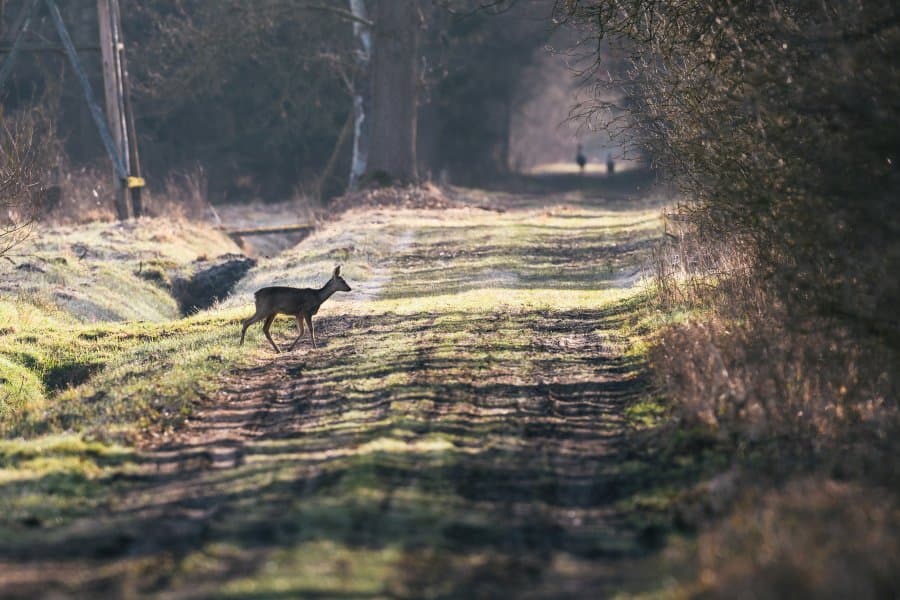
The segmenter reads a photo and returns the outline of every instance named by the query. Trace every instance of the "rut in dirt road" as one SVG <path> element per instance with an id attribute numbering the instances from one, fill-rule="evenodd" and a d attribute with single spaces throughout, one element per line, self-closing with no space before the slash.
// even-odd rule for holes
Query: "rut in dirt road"
<path id="1" fill-rule="evenodd" d="M 621 584 L 620 567 L 659 541 L 653 515 L 634 510 L 639 499 L 680 474 L 663 472 L 650 454 L 639 451 L 625 408 L 648 391 L 643 363 L 630 355 L 626 327 L 642 304 L 632 276 L 657 232 L 654 217 L 581 205 L 551 209 L 526 205 L 502 214 L 473 210 L 378 212 L 376 226 L 406 231 L 388 252 L 367 257 L 373 267 L 354 280 L 349 269 L 346 278 L 360 295 L 332 305 L 318 321 L 320 348 L 313 351 L 304 340 L 295 352 L 277 356 L 263 353 L 257 366 L 235 372 L 193 416 L 188 427 L 145 456 L 148 466 L 136 479 L 134 490 L 100 523 L 69 538 L 87 550 L 83 559 L 95 568 L 105 564 L 105 575 L 81 583 L 84 589 L 124 595 L 134 591 L 183 597 L 213 595 L 301 597 L 599 597 Z M 119 546 L 100 543 L 114 531 L 121 537 Z M 285 318 L 280 336 L 292 335 Z"/>

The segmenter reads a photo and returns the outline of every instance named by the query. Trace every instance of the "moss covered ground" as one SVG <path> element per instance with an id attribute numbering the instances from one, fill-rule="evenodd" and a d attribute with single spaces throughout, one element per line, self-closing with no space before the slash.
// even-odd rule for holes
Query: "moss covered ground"
<path id="1" fill-rule="evenodd" d="M 654 322 L 642 266 L 660 230 L 658 210 L 573 195 L 565 197 L 495 198 L 499 210 L 352 210 L 297 246 L 252 269 L 227 302 L 186 319 L 101 320 L 59 315 L 39 302 L 16 298 L 13 309 L 34 315 L 0 337 L 0 359 L 7 381 L 19 377 L 34 396 L 0 413 L 6 439 L 0 448 L 0 590 L 20 596 L 50 595 L 273 598 L 599 597 L 625 585 L 625 567 L 659 545 L 666 534 L 669 501 L 696 472 L 695 463 L 667 458 L 641 437 L 662 419 L 666 409 L 648 385 L 641 339 Z M 292 353 L 275 355 L 254 325 L 243 348 L 236 347 L 240 318 L 250 315 L 252 291 L 264 285 L 322 285 L 336 263 L 354 290 L 326 302 L 316 319 L 320 349 L 303 340 Z M 293 322 L 283 317 L 272 330 L 280 345 L 296 336 Z"/>

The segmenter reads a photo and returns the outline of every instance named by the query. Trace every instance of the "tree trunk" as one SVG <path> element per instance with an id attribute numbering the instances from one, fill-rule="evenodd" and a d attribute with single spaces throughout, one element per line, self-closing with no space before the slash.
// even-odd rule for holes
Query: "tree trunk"
<path id="1" fill-rule="evenodd" d="M 371 142 L 368 155 L 367 176 L 375 181 L 398 182 L 412 182 L 417 180 L 416 155 L 417 93 L 421 16 L 417 0 L 378 0 L 375 4 L 375 37 L 371 68 L 372 102 Z"/>
<path id="2" fill-rule="evenodd" d="M 370 141 L 371 101 L 370 67 L 372 51 L 372 35 L 371 28 L 363 23 L 368 20 L 368 13 L 366 9 L 365 0 L 349 0 L 351 13 L 361 21 L 353 21 L 353 31 L 359 45 L 357 49 L 356 60 L 358 68 L 358 72 L 353 82 L 354 122 L 354 137 L 352 154 L 350 178 L 348 187 L 351 191 L 357 188 L 359 180 L 366 174 L 368 152 Z"/>
<path id="3" fill-rule="evenodd" d="M 329 180 L 334 172 L 341 150 L 344 146 L 354 121 L 354 114 L 350 113 L 340 132 L 327 162 L 321 174 L 315 182 L 314 191 L 316 201 L 322 200 Z M 354 183 L 352 179 L 353 172 L 351 168 L 351 185 L 350 190 L 354 189 Z M 356 149 L 354 146 L 354 160 L 356 157 Z"/>

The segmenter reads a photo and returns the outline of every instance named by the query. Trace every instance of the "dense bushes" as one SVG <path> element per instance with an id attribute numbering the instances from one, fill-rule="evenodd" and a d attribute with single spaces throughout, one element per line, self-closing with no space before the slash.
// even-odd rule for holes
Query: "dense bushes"
<path id="1" fill-rule="evenodd" d="M 214 200 L 284 199 L 296 195 L 334 196 L 347 190 L 352 149 L 354 86 L 363 85 L 348 3 L 221 0 L 122 0 L 122 15 L 143 169 L 152 191 L 161 192 L 168 175 L 203 168 L 208 177 L 208 191 Z M 419 59 L 418 166 L 421 174 L 437 176 L 446 169 L 456 181 L 484 180 L 507 169 L 510 116 L 522 73 L 549 35 L 546 0 L 510 2 L 509 11 L 482 11 L 479 0 L 421 2 L 423 28 Z M 107 169 L 106 157 L 65 57 L 55 53 L 23 53 L 6 87 L 2 103 L 8 110 L 27 110 L 40 102 L 56 120 L 67 156 L 66 173 L 87 167 Z M 75 42 L 94 45 L 98 36 L 92 7 L 76 3 L 63 10 Z M 102 90 L 99 53 L 85 53 L 82 60 L 96 90 Z M 34 34 L 56 39 L 42 12 L 33 25 Z M 3 26 L 9 27 L 23 0 L 15 0 L 6 10 Z M 376 4 L 369 0 L 370 17 Z"/>
<path id="2" fill-rule="evenodd" d="M 727 376 L 734 391 L 728 393 L 730 411 L 738 411 L 753 396 L 769 422 L 811 420 L 810 404 L 859 424 L 863 407 L 896 408 L 895 369 L 900 333 L 896 307 L 900 304 L 900 214 L 896 202 L 900 179 L 896 164 L 900 143 L 900 74 L 894 58 L 900 51 L 900 14 L 893 3 L 818 2 L 726 3 L 707 1 L 654 2 L 572 1 L 559 4 L 560 14 L 587 22 L 594 33 L 621 42 L 619 49 L 629 60 L 623 83 L 628 86 L 633 142 L 643 144 L 657 163 L 678 181 L 689 201 L 683 208 L 690 235 L 701 243 L 692 250 L 682 244 L 671 253 L 690 277 L 718 285 L 702 287 L 711 293 L 691 300 L 713 302 L 731 335 L 726 341 L 720 332 L 693 332 L 708 342 L 703 354 L 714 348 L 713 339 L 737 352 Z M 691 375 L 703 381 L 690 395 L 710 395 L 721 370 L 695 365 Z M 761 369 L 768 383 L 756 380 Z"/>
<path id="3" fill-rule="evenodd" d="M 286 1 L 255 3 L 216 0 L 196 2 L 130 2 L 124 25 L 136 57 L 130 61 L 136 85 L 136 108 L 148 170 L 160 181 L 168 170 L 191 170 L 197 163 L 207 169 L 210 191 L 218 199 L 245 200 L 257 197 L 290 197 L 293 187 L 302 183 L 309 185 L 323 169 L 352 110 L 348 79 L 352 77 L 352 31 L 348 22 L 328 10 L 317 11 Z M 343 189 L 349 169 L 347 165 L 330 190 Z"/>
<path id="4" fill-rule="evenodd" d="M 679 180 L 691 201 L 690 213 L 702 234 L 741 242 L 752 251 L 753 266 L 794 318 L 825 316 L 899 349 L 900 327 L 896 309 L 900 296 L 898 278 L 891 275 L 900 261 L 900 212 L 895 204 L 900 181 L 896 163 L 900 149 L 900 75 L 895 59 L 900 52 L 900 13 L 893 2 L 801 1 L 762 3 L 726 3 L 710 1 L 569 1 L 560 7 L 566 14 L 589 20 L 599 34 L 625 41 L 630 65 L 625 77 L 638 138 L 659 164 Z"/>
<path id="5" fill-rule="evenodd" d="M 330 6 L 281 0 L 251 3 L 234 0 L 206 0 L 195 2 L 135 2 L 126 24 L 141 59 L 130 61 L 138 84 L 137 104 L 140 128 L 148 138 L 146 155 L 156 173 L 173 166 L 185 170 L 198 161 L 210 174 L 210 191 L 219 198 L 228 190 L 232 199 L 288 197 L 294 185 L 308 192 L 321 185 L 327 197 L 346 191 L 353 135 L 340 135 L 350 130 L 354 89 L 362 80 L 346 2 Z M 422 2 L 418 127 L 418 169 L 424 177 L 448 169 L 456 181 L 481 181 L 507 169 L 510 115 L 520 76 L 551 32 L 546 22 L 548 4 L 543 0 L 510 3 L 507 11 L 484 11 L 477 0 Z M 328 182 L 316 182 L 329 164 L 334 168 Z M 222 191 L 221 184 L 238 179 L 243 183 Z M 369 15 L 375 15 L 375 2 L 369 2 Z"/>
<path id="6" fill-rule="evenodd" d="M 897 391 L 900 356 L 900 228 L 898 155 L 900 150 L 900 8 L 886 0 L 862 3 L 847 0 L 748 2 L 625 0 L 569 0 L 557 2 L 557 13 L 605 40 L 609 55 L 627 65 L 611 83 L 625 88 L 632 127 L 624 132 L 679 184 L 686 202 L 672 219 L 657 261 L 659 295 L 664 307 L 687 307 L 691 318 L 665 332 L 653 352 L 653 364 L 682 424 L 712 433 L 742 474 L 736 487 L 761 487 L 737 504 L 730 521 L 714 524 L 698 539 L 697 590 L 728 598 L 739 588 L 749 597 L 826 592 L 839 597 L 848 584 L 864 598 L 897 594 L 897 580 L 884 577 L 900 560 L 896 545 L 877 535 L 880 519 L 870 519 L 861 498 L 871 494 L 895 527 L 897 497 L 884 491 L 900 484 Z M 830 494 L 826 503 L 817 501 L 819 488 L 838 485 L 834 480 L 854 480 L 853 494 Z M 785 482 L 811 473 L 814 482 L 784 491 Z M 834 516 L 855 524 L 850 527 L 823 527 Z M 598 100 L 587 112 L 598 114 L 608 106 Z M 771 504 L 769 512 L 751 507 L 757 501 Z"/>
<path id="7" fill-rule="evenodd" d="M 6 119 L 0 110 L 0 258 L 27 237 L 31 222 L 40 203 L 38 180 L 43 157 L 39 144 L 40 134 L 32 120 L 27 118 Z"/>

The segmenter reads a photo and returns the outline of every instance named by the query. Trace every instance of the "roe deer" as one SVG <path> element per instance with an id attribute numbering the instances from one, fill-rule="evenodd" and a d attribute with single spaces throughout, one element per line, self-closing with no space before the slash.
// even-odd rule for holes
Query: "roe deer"
<path id="1" fill-rule="evenodd" d="M 317 348 L 312 318 L 317 312 L 322 303 L 337 291 L 352 291 L 349 286 L 340 275 L 340 265 L 334 269 L 332 278 L 320 289 L 283 287 L 264 287 L 255 292 L 256 313 L 242 322 L 241 345 L 243 344 L 246 330 L 251 325 L 264 319 L 263 332 L 277 353 L 281 352 L 269 334 L 269 329 L 277 314 L 283 314 L 295 317 L 299 334 L 290 347 L 288 351 L 292 350 L 303 334 L 303 320 L 309 329 L 313 347 Z"/>

